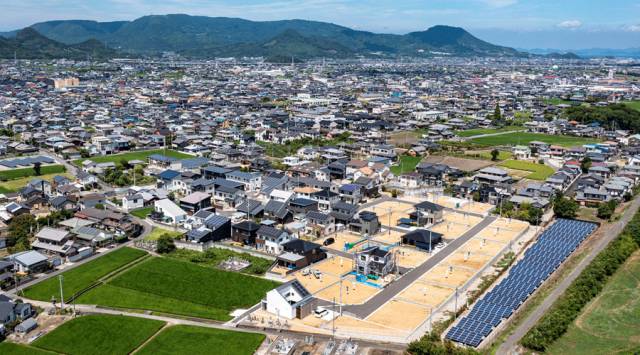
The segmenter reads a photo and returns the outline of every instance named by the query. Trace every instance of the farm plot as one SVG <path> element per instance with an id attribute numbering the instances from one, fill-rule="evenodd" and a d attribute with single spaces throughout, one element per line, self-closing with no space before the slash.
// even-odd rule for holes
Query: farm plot
<path id="1" fill-rule="evenodd" d="M 157 332 L 165 323 L 160 321 L 140 318 L 111 315 L 88 315 L 73 319 L 63 324 L 50 333 L 36 340 L 32 345 L 38 348 L 71 355 L 98 354 L 128 354 L 134 350 L 147 339 Z"/>
<path id="2" fill-rule="evenodd" d="M 197 354 L 220 353 L 243 355 L 248 355 L 253 354 L 266 337 L 262 334 L 239 332 L 209 328 L 205 328 L 183 325 L 177 325 L 166 328 L 162 331 L 136 353 L 141 354 L 182 354 L 186 355 Z"/>
<path id="3" fill-rule="evenodd" d="M 98 156 L 87 158 L 79 159 L 72 162 L 76 165 L 80 165 L 84 160 L 90 160 L 96 163 L 104 163 L 109 162 L 118 163 L 124 160 L 128 161 L 137 160 L 146 161 L 149 156 L 154 154 L 163 155 L 167 156 L 172 158 L 181 159 L 193 158 L 193 156 L 188 154 L 173 150 L 169 149 L 166 150 L 162 149 L 156 149 L 154 150 L 138 151 L 119 154 L 102 156 Z"/>
<path id="4" fill-rule="evenodd" d="M 123 247 L 63 273 L 63 292 L 66 297 L 72 297 L 75 293 L 87 288 L 104 276 L 146 255 L 146 251 L 125 247 Z M 59 296 L 59 278 L 53 277 L 36 284 L 24 290 L 24 296 L 31 299 L 42 301 L 50 301 L 53 296 Z"/>
<path id="5" fill-rule="evenodd" d="M 92 290 L 80 297 L 80 302 L 121 308 L 146 310 L 221 320 L 231 320 L 229 313 L 238 308 L 247 308 L 257 303 L 267 292 L 278 286 L 276 282 L 236 273 L 219 270 L 173 259 L 155 257 L 140 263 L 111 280 L 106 284 Z"/>
<path id="6" fill-rule="evenodd" d="M 581 137 L 556 135 L 551 135 L 535 133 L 521 132 L 515 132 L 509 134 L 474 138 L 469 141 L 480 146 L 502 146 L 527 145 L 532 141 L 540 141 L 550 144 L 568 147 L 577 146 L 581 146 L 585 144 L 600 142 L 597 139 Z"/>

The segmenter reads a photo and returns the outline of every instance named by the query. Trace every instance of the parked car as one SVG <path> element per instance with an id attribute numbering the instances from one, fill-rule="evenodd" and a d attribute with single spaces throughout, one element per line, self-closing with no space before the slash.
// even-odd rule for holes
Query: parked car
<path id="1" fill-rule="evenodd" d="M 327 246 L 333 244 L 335 241 L 336 240 L 332 237 L 325 239 L 323 243 L 324 246 Z"/>

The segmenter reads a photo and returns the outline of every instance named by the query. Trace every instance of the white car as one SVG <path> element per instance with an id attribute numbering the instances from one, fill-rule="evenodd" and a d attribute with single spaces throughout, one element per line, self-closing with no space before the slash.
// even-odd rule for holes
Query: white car
<path id="1" fill-rule="evenodd" d="M 316 308 L 314 311 L 314 316 L 317 318 L 321 318 L 325 317 L 328 313 L 329 312 L 325 309 L 320 308 Z"/>

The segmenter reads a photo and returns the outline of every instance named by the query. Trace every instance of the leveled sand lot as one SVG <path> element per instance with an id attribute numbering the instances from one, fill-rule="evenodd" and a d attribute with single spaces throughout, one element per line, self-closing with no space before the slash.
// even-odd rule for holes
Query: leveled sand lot
<path id="1" fill-rule="evenodd" d="M 356 281 L 354 277 L 351 276 L 344 279 L 341 283 L 338 282 L 327 288 L 315 294 L 316 297 L 329 301 L 335 300 L 336 303 L 349 304 L 361 304 L 380 291 L 380 289 L 375 287 L 364 284 Z M 342 294 L 340 291 L 340 287 L 342 287 Z"/>
<path id="2" fill-rule="evenodd" d="M 315 264 L 310 267 L 312 269 L 317 270 L 324 274 L 329 274 L 335 276 L 341 276 L 352 271 L 353 269 L 353 260 L 350 258 L 346 258 L 339 256 L 329 256 L 328 258 L 320 262 Z"/>
<path id="3" fill-rule="evenodd" d="M 393 249 L 396 253 L 397 257 L 397 262 L 400 267 L 409 268 L 414 268 L 422 264 L 429 258 L 429 254 L 426 252 L 413 247 L 404 246 L 400 246 Z"/>
<path id="4" fill-rule="evenodd" d="M 471 252 L 472 251 L 460 251 L 453 254 L 443 261 L 451 265 L 478 270 L 483 267 L 486 263 L 492 259 L 494 255 L 489 255 Z"/>
<path id="5" fill-rule="evenodd" d="M 390 224 L 392 226 L 397 226 L 399 218 L 408 218 L 410 213 L 415 210 L 412 204 L 396 201 L 385 201 L 364 209 L 364 211 L 371 211 L 376 213 L 382 225 L 386 226 Z"/>
<path id="6" fill-rule="evenodd" d="M 411 303 L 394 299 L 388 302 L 367 318 L 367 320 L 375 323 L 384 325 L 393 328 L 403 330 L 412 331 L 425 321 L 428 317 L 430 312 L 428 308 Z"/>
<path id="7" fill-rule="evenodd" d="M 431 229 L 432 231 L 443 234 L 444 239 L 452 240 L 458 238 L 482 220 L 482 218 L 467 214 L 458 213 L 449 211 L 445 211 L 443 214 L 444 221 L 435 225 Z"/>
<path id="8" fill-rule="evenodd" d="M 327 248 L 340 251 L 345 251 L 345 246 L 347 242 L 352 244 L 360 241 L 364 238 L 357 234 L 346 231 L 342 231 L 335 234 L 329 236 L 319 243 L 322 244 L 326 239 L 330 238 L 334 238 L 335 242 L 331 244 L 326 247 Z"/>
<path id="9" fill-rule="evenodd" d="M 473 253 L 480 253 L 490 255 L 495 255 L 501 251 L 505 247 L 504 243 L 498 242 L 493 241 L 487 238 L 478 237 L 474 237 L 466 243 L 459 250 L 463 252 L 469 251 Z"/>
<path id="10" fill-rule="evenodd" d="M 388 244 L 400 243 L 402 236 L 407 233 L 404 233 L 399 231 L 393 230 L 383 229 L 382 231 L 372 237 L 371 239 L 381 243 Z"/>
<path id="11" fill-rule="evenodd" d="M 430 308 L 435 307 L 444 302 L 447 298 L 451 296 L 453 289 L 420 282 L 419 281 L 414 283 L 398 295 L 397 299 L 404 300 L 420 304 Z"/>
<path id="12" fill-rule="evenodd" d="M 303 276 L 301 273 L 297 273 L 289 276 L 288 279 L 292 279 L 296 278 L 309 292 L 314 293 L 319 291 L 330 286 L 339 280 L 339 277 L 333 275 L 327 274 L 322 274 L 319 279 L 312 275 Z"/>
<path id="13" fill-rule="evenodd" d="M 420 278 L 423 282 L 449 287 L 453 289 L 462 285 L 472 277 L 475 272 L 470 270 L 447 265 L 440 264 Z"/>

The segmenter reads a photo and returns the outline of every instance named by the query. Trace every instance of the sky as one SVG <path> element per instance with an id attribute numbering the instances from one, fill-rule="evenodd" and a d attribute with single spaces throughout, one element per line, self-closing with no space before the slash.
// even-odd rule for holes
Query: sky
<path id="1" fill-rule="evenodd" d="M 303 19 L 330 22 L 356 29 L 387 33 L 403 33 L 422 30 L 437 24 L 463 27 L 478 37 L 493 43 L 519 48 L 554 48 L 563 49 L 640 47 L 640 0 L 274 0 L 270 1 L 264 0 L 0 0 L 0 31 L 15 30 L 41 21 L 65 19 L 84 19 L 101 21 L 130 20 L 143 16 L 182 13 L 193 15 L 237 17 L 253 20 Z"/>

